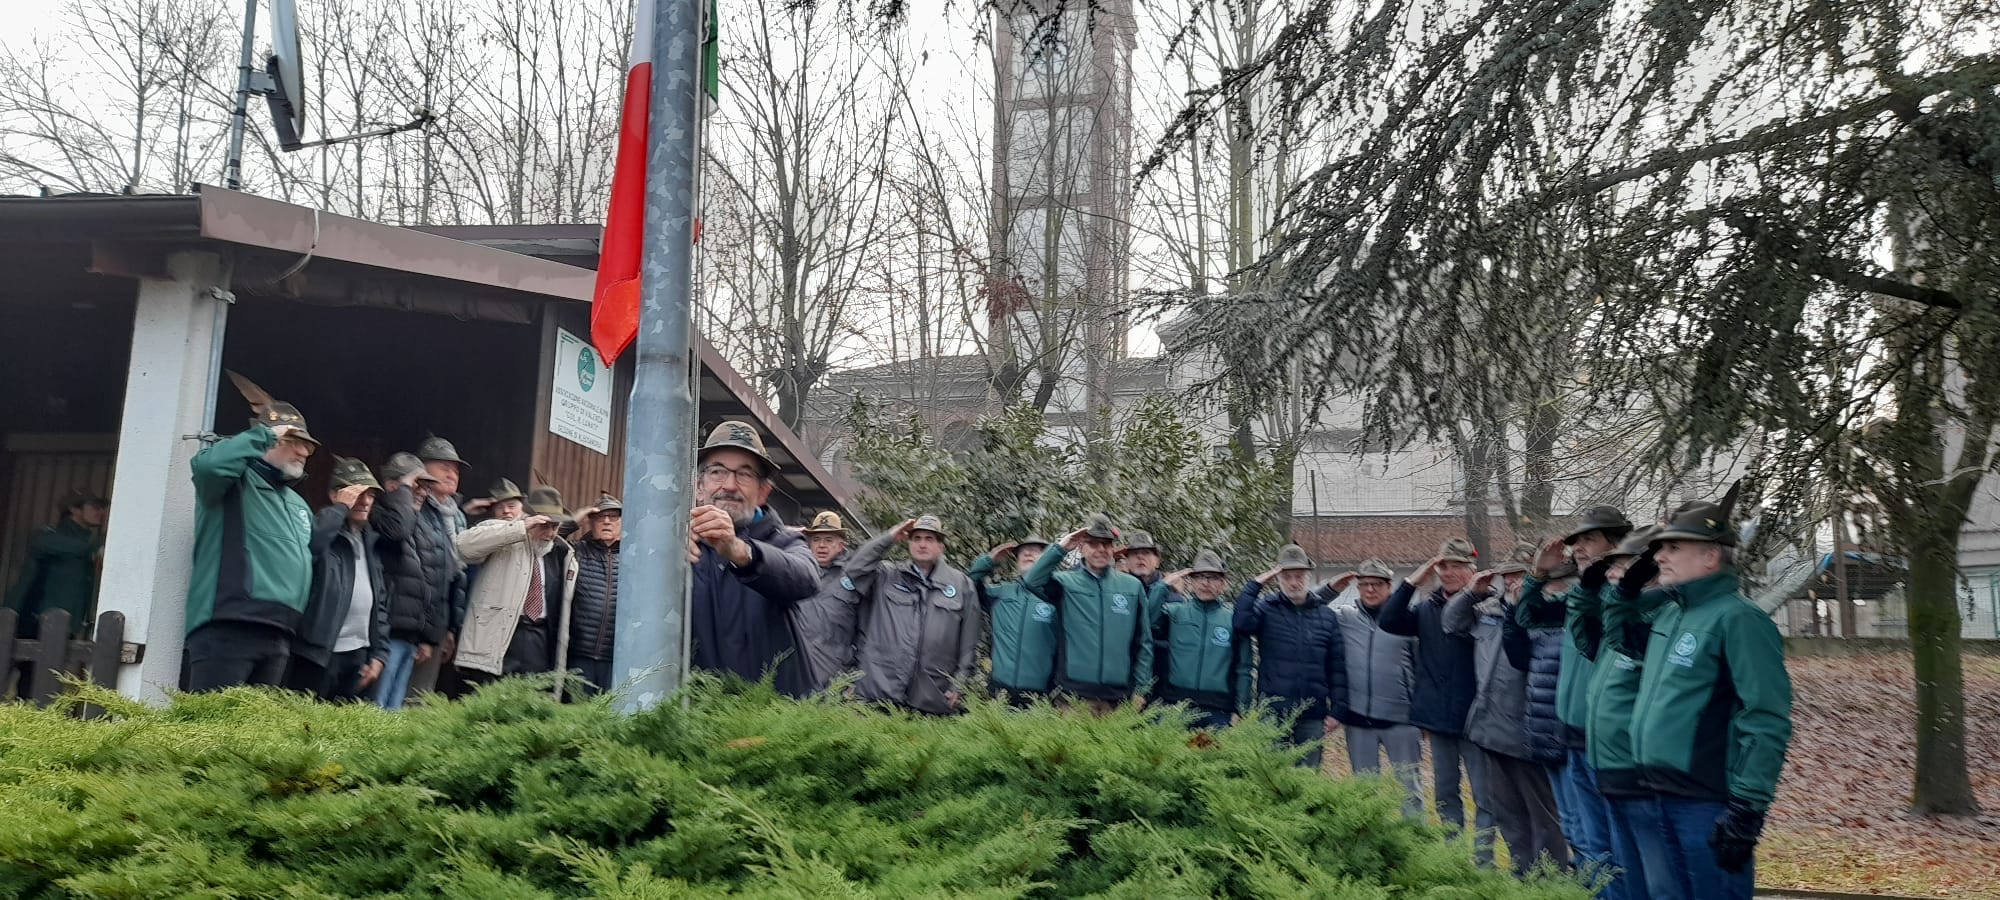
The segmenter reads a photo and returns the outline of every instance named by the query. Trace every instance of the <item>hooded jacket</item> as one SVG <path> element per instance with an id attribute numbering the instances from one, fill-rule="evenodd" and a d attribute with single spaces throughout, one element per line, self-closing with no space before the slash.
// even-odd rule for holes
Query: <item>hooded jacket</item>
<path id="1" fill-rule="evenodd" d="M 883 557 L 897 538 L 893 531 L 885 531 L 855 551 L 842 569 L 864 598 L 859 610 L 859 680 L 856 693 L 865 700 L 896 703 L 923 712 L 946 715 L 958 708 L 945 695 L 961 691 L 975 673 L 982 618 L 973 584 L 967 576 L 941 559 L 927 573 L 914 562 L 883 562 Z"/>
<path id="2" fill-rule="evenodd" d="M 387 659 L 390 628 L 383 567 L 375 549 L 376 543 L 372 526 L 352 531 L 345 526 L 351 507 L 336 503 L 323 508 L 315 517 L 312 544 L 314 555 L 311 596 L 300 625 L 292 640 L 292 654 L 324 667 L 331 658 L 332 650 L 352 604 L 357 553 L 362 559 L 374 599 L 371 609 L 368 650 L 371 660 Z"/>
<path id="3" fill-rule="evenodd" d="M 1021 579 L 1027 590 L 1058 608 L 1061 614 L 1062 638 L 1057 647 L 1056 682 L 1059 689 L 1078 697 L 1102 700 L 1120 700 L 1147 693 L 1151 687 L 1154 648 L 1150 625 L 1145 618 L 1144 587 L 1137 578 L 1108 566 L 1102 574 L 1091 572 L 1087 566 L 1060 571 L 1066 554 L 1060 547 L 1050 547 Z"/>
<path id="4" fill-rule="evenodd" d="M 1378 626 L 1389 634 L 1415 638 L 1414 675 L 1410 724 L 1442 737 L 1460 737 L 1476 691 L 1473 658 L 1473 639 L 1468 635 L 1447 633 L 1443 626 L 1443 611 L 1447 598 L 1441 588 L 1422 600 L 1415 599 L 1416 587 L 1406 581 L 1399 584 L 1377 617 Z"/>
<path id="5" fill-rule="evenodd" d="M 700 558 L 694 566 L 690 613 L 693 646 L 692 663 L 695 669 L 734 675 L 753 682 L 773 673 L 775 689 L 788 696 L 801 697 L 811 693 L 811 677 L 799 651 L 790 616 L 792 606 L 817 592 L 819 569 L 801 535 L 785 527 L 775 512 L 764 506 L 735 531 L 750 546 L 751 560 L 741 568 L 728 563 L 714 549 L 702 544 Z"/>
<path id="6" fill-rule="evenodd" d="M 844 551 L 826 566 L 818 568 L 818 590 L 815 595 L 795 605 L 792 610 L 793 624 L 804 654 L 814 692 L 823 691 L 835 677 L 856 670 L 859 615 L 863 597 L 859 580 L 850 577 L 844 568 L 852 556 L 852 551 Z"/>
<path id="7" fill-rule="evenodd" d="M 312 563 L 311 539 L 313 516 L 306 502 L 287 485 L 282 473 L 261 457 L 278 442 L 275 433 L 259 423 L 196 453 L 190 463 L 196 504 L 193 562 L 185 618 L 188 633 L 211 621 L 231 621 L 271 626 L 289 635 L 296 630 L 310 595 Z"/>
<path id="8" fill-rule="evenodd" d="M 1642 783 L 1661 794 L 1712 801 L 1738 800 L 1757 810 L 1767 809 L 1774 796 L 1791 735 L 1792 691 L 1781 636 L 1771 618 L 1741 596 L 1735 569 L 1727 569 L 1671 589 L 1674 599 L 1653 620 L 1630 734 Z"/>
<path id="9" fill-rule="evenodd" d="M 996 582 L 991 579 L 996 564 L 990 555 L 981 555 L 969 568 L 967 574 L 972 579 L 990 618 L 989 628 L 992 666 L 990 683 L 997 690 L 1045 693 L 1052 688 L 1058 644 L 1061 634 L 1061 620 L 1058 608 L 1030 591 L 1019 581 Z M 1059 549 L 1051 548 L 1047 552 L 1061 553 Z"/>
<path id="10" fill-rule="evenodd" d="M 1505 653 L 1503 626 L 1513 611 L 1500 597 L 1466 590 L 1454 594 L 1443 609 L 1442 624 L 1447 634 L 1469 636 L 1474 640 L 1475 696 L 1468 709 L 1463 735 L 1484 750 L 1518 759 L 1530 759 L 1526 716 L 1527 694 L 1525 673 L 1510 663 Z"/>
<path id="11" fill-rule="evenodd" d="M 1241 640 L 1256 639 L 1258 658 L 1257 696 L 1274 699 L 1276 711 L 1285 716 L 1296 712 L 1302 718 L 1333 716 L 1344 721 L 1348 716 L 1345 647 L 1338 618 L 1322 598 L 1308 593 L 1305 603 L 1294 603 L 1280 592 L 1263 593 L 1264 585 L 1254 581 L 1247 583 L 1234 605 L 1234 630 Z"/>

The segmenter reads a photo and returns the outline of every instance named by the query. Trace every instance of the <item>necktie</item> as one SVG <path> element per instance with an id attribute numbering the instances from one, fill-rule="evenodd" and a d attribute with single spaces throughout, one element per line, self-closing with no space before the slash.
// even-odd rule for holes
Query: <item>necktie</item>
<path id="1" fill-rule="evenodd" d="M 540 559 L 535 559 L 532 566 L 531 577 L 522 616 L 532 621 L 540 621 L 545 616 L 543 576 L 544 562 Z"/>

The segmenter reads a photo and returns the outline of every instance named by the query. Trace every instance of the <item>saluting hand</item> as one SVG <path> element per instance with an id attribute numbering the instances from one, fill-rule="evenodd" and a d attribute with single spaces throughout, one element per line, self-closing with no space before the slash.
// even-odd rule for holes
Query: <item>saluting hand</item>
<path id="1" fill-rule="evenodd" d="M 1554 571 L 1561 566 L 1567 555 L 1567 548 L 1561 536 L 1550 540 L 1541 547 L 1534 562 L 1533 573 L 1537 578 L 1546 578 Z"/>
<path id="2" fill-rule="evenodd" d="M 1252 580 L 1260 584 L 1267 584 L 1273 579 L 1279 575 L 1282 570 L 1275 567 L 1252 579 Z"/>
<path id="3" fill-rule="evenodd" d="M 1008 541 L 995 546 L 988 552 L 989 556 L 996 560 L 1008 557 L 1013 555 L 1017 552 L 1019 544 L 1016 542 Z"/>
<path id="4" fill-rule="evenodd" d="M 332 499 L 335 504 L 351 508 L 357 503 L 360 496 L 370 489 L 365 485 L 356 484 L 340 488 L 334 492 Z"/>
<path id="5" fill-rule="evenodd" d="M 912 518 L 903 521 L 896 526 L 892 531 L 895 539 L 899 542 L 907 542 L 910 536 L 913 527 L 916 519 Z"/>
<path id="6" fill-rule="evenodd" d="M 1166 575 L 1164 579 L 1168 586 L 1176 592 L 1180 592 L 1184 581 L 1191 573 L 1192 569 L 1182 569 Z"/>
<path id="7" fill-rule="evenodd" d="M 1475 574 L 1469 589 L 1474 593 L 1480 593 L 1488 591 L 1493 581 L 1497 576 L 1493 570 L 1484 570 Z"/>
<path id="8" fill-rule="evenodd" d="M 1076 550 L 1086 533 L 1087 529 L 1079 528 L 1064 536 L 1059 545 L 1065 550 Z"/>
<path id="9" fill-rule="evenodd" d="M 1433 558 L 1427 561 L 1414 572 L 1406 578 L 1406 582 L 1414 586 L 1420 587 L 1431 580 L 1435 574 L 1436 567 L 1440 564 L 1441 560 L 1437 558 Z"/>
<path id="10" fill-rule="evenodd" d="M 1343 591 L 1358 579 L 1358 572 L 1348 571 L 1335 576 L 1328 584 L 1329 589 L 1337 593 Z"/>

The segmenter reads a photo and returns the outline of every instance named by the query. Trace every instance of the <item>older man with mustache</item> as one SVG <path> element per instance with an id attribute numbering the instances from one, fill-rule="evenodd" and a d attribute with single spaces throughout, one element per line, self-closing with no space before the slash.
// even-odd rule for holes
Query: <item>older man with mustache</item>
<path id="1" fill-rule="evenodd" d="M 696 507 L 692 510 L 688 553 L 694 576 L 690 610 L 693 668 L 756 680 L 770 674 L 777 689 L 788 696 L 805 696 L 811 692 L 812 678 L 800 653 L 790 614 L 793 605 L 813 597 L 819 588 L 819 569 L 804 539 L 766 506 L 777 470 L 754 426 L 744 422 L 725 421 L 713 431 L 697 456 Z"/>

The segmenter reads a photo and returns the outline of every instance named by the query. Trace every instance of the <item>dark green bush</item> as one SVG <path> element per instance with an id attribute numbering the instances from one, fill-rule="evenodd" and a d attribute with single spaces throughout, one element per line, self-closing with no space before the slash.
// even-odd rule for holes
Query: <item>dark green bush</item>
<path id="1" fill-rule="evenodd" d="M 1568 882 L 1522 883 L 1471 868 L 1468 849 L 1399 817 L 1394 787 L 1371 780 L 1331 780 L 1299 769 L 1270 747 L 1276 728 L 1256 720 L 1209 743 L 1132 711 L 1097 719 L 1045 709 L 1020 712 L 985 704 L 952 721 L 893 716 L 832 703 L 783 701 L 765 687 L 692 686 L 688 704 L 623 718 L 603 704 L 557 706 L 531 683 L 500 683 L 464 701 L 387 714 L 368 707 L 317 705 L 294 695 L 245 690 L 179 698 L 167 709 L 146 708 L 97 691 L 86 695 L 114 713 L 96 722 L 17 705 L 0 706 L 0 897 L 558 897 L 1102 897 L 1567 898 L 1587 893 Z"/>

